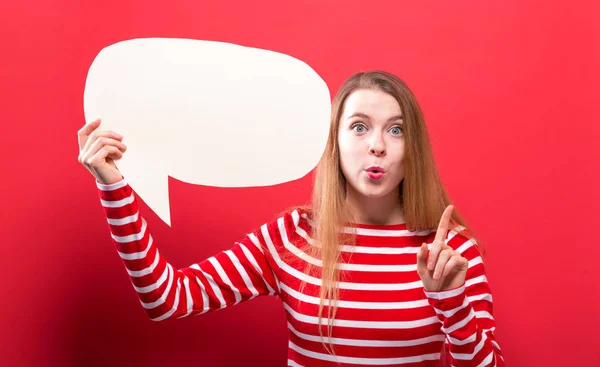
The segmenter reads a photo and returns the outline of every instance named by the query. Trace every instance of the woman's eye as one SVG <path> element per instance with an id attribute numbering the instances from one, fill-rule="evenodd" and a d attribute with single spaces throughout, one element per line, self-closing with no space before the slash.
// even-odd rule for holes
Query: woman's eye
<path id="1" fill-rule="evenodd" d="M 403 132 L 402 127 L 398 126 L 394 127 L 390 130 L 394 135 L 399 135 Z"/>
<path id="2" fill-rule="evenodd" d="M 352 127 L 356 132 L 360 133 L 364 132 L 366 128 L 365 127 L 365 126 L 361 124 L 357 124 Z"/>

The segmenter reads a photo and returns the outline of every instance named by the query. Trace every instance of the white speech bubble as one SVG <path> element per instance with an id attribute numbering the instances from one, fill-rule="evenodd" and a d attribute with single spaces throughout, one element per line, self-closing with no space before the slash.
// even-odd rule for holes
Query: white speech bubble
<path id="1" fill-rule="evenodd" d="M 122 134 L 128 150 L 116 164 L 133 189 L 165 223 L 171 226 L 167 176 L 192 184 L 221 187 L 243 187 L 275 185 L 301 178 L 314 169 L 324 150 L 328 134 L 331 99 L 327 85 L 312 68 L 300 60 L 281 53 L 220 42 L 170 38 L 147 38 L 122 41 L 102 49 L 90 67 L 84 91 L 84 110 L 86 122 L 101 117 L 100 130 L 111 130 Z"/>

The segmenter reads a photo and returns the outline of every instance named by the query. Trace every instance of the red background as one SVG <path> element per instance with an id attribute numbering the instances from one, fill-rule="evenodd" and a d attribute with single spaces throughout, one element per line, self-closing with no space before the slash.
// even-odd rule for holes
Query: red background
<path id="1" fill-rule="evenodd" d="M 488 277 L 494 296 L 497 339 L 510 366 L 600 366 L 598 259 L 600 252 L 598 216 L 600 199 L 597 188 L 600 129 L 598 123 L 600 41 L 599 6 L 593 1 L 548 2 L 544 1 L 461 2 L 399 1 L 214 1 L 58 1 L 2 1 L 0 14 L 1 156 L 2 231 L 0 341 L 3 366 L 172 366 L 180 363 L 201 366 L 280 365 L 286 364 L 286 325 L 283 310 L 277 298 L 264 298 L 203 316 L 159 323 L 147 319 L 112 244 L 92 177 L 77 161 L 76 131 L 83 125 L 83 90 L 88 68 L 100 49 L 121 40 L 146 37 L 176 37 L 223 41 L 286 53 L 307 62 L 327 82 L 333 95 L 346 77 L 359 70 L 378 68 L 397 73 L 415 91 L 424 109 L 440 171 L 455 204 L 488 249 Z M 309 198 L 311 175 L 297 181 L 269 188 L 225 189 L 190 185 L 170 179 L 172 227 L 165 226 L 145 204 L 140 207 L 162 252 L 176 267 L 188 266 L 229 247 L 243 235 L 289 205 Z"/>

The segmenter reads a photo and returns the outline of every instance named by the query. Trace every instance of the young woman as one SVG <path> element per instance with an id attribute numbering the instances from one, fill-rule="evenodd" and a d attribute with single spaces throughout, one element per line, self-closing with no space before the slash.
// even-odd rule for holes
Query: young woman
<path id="1" fill-rule="evenodd" d="M 329 136 L 326 149 L 317 168 L 313 198 L 309 205 L 291 209 L 248 234 L 230 249 L 184 269 L 174 269 L 159 252 L 145 221 L 139 214 L 137 198 L 112 161 L 122 156 L 126 149 L 121 136 L 111 131 L 98 131 L 100 120 L 87 123 L 78 133 L 80 150 L 79 161 L 94 175 L 113 240 L 148 316 L 155 321 L 185 317 L 235 305 L 262 295 L 279 295 L 286 313 L 289 331 L 288 366 L 335 366 L 374 365 L 397 366 L 436 366 L 447 363 L 456 366 L 504 366 L 500 349 L 494 338 L 495 326 L 492 299 L 478 245 L 466 229 L 465 223 L 453 208 L 438 175 L 421 109 L 409 88 L 397 77 L 387 72 L 374 71 L 354 74 L 342 86 L 333 100 Z"/>

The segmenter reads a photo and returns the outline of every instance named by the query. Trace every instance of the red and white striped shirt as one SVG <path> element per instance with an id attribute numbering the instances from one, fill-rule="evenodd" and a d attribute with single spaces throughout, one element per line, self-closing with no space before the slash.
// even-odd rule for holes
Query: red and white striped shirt
<path id="1" fill-rule="evenodd" d="M 354 225 L 358 234 L 356 246 L 342 246 L 341 278 L 339 283 L 340 295 L 331 341 L 335 349 L 335 356 L 326 352 L 319 334 L 318 314 L 320 279 L 304 274 L 306 263 L 321 265 L 321 261 L 310 256 L 301 249 L 313 244 L 309 236 L 311 223 L 306 213 L 294 211 L 264 225 L 247 235 L 230 249 L 186 268 L 176 269 L 161 255 L 147 227 L 147 223 L 139 214 L 135 193 L 124 179 L 111 185 L 96 184 L 113 240 L 147 315 L 154 321 L 185 317 L 223 308 L 264 295 L 278 295 L 281 299 L 287 316 L 289 333 L 288 366 L 438 366 L 443 346 L 449 351 L 448 358 L 453 366 L 504 366 L 500 349 L 494 338 L 495 326 L 492 297 L 479 251 L 475 243 L 451 230 L 446 242 L 470 261 L 465 284 L 458 288 L 441 292 L 425 292 L 416 268 L 416 255 L 422 242 L 433 243 L 435 231 L 409 232 L 404 225 Z M 325 306 L 322 323 L 327 325 Z M 300 293 L 301 281 L 307 282 Z M 326 327 L 322 327 L 326 342 Z"/>

